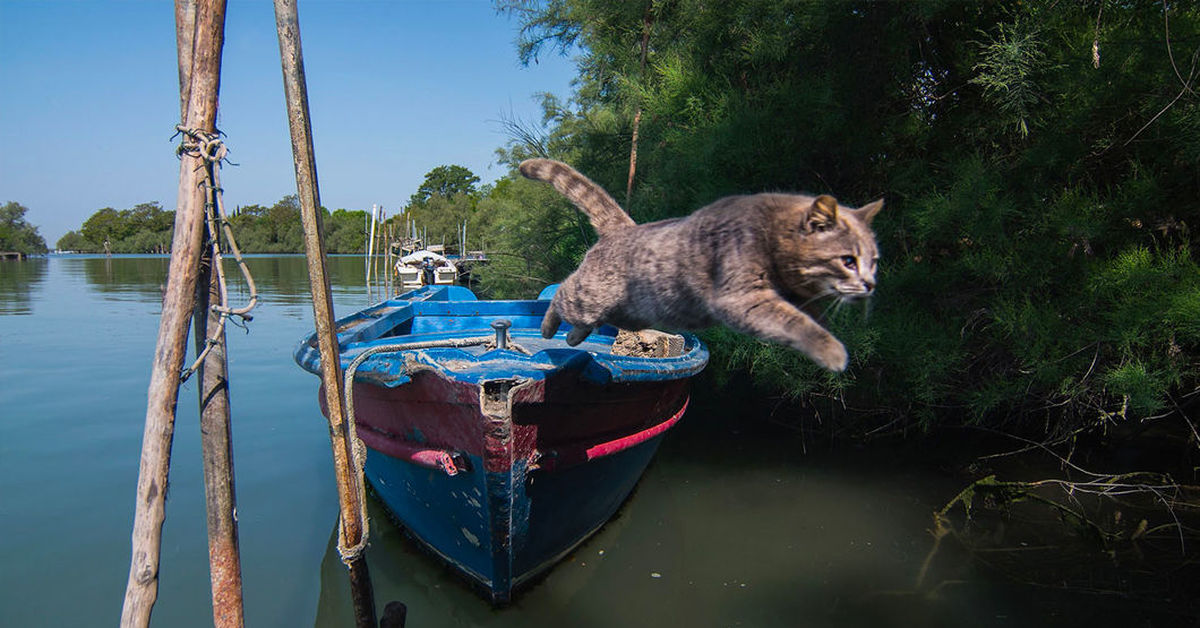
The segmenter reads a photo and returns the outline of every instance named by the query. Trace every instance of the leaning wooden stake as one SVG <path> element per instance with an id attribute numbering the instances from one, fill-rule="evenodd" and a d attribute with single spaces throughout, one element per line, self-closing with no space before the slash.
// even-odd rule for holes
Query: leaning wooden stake
<path id="1" fill-rule="evenodd" d="M 204 190 L 197 186 L 203 174 L 201 159 L 184 155 L 181 159 L 177 210 L 175 218 L 171 260 L 149 388 L 132 539 L 131 567 L 122 611 L 121 626 L 147 626 L 157 595 L 162 523 L 165 517 L 165 501 L 176 406 L 190 320 L 194 302 L 204 222 Z M 200 0 L 197 14 L 189 101 L 184 124 L 191 128 L 212 131 L 216 115 L 225 9 L 224 0 Z"/>
<path id="2" fill-rule="evenodd" d="M 219 303 L 222 295 L 211 255 L 205 255 L 198 287 L 195 323 L 195 342 L 197 352 L 203 351 L 209 338 L 217 338 L 196 375 L 200 407 L 200 423 L 206 507 L 214 628 L 239 628 L 244 625 L 244 614 L 232 450 L 232 442 L 225 334 L 217 316 L 208 316 L 210 303 Z"/>
<path id="3" fill-rule="evenodd" d="M 225 333 L 219 317 L 209 317 L 211 303 L 223 303 L 219 274 L 214 272 L 211 246 L 205 245 L 201 257 L 193 318 L 195 347 L 198 354 L 204 351 L 210 338 L 216 339 L 196 374 L 197 389 L 199 396 L 201 437 L 206 506 L 213 617 L 214 628 L 239 628 L 245 624 L 236 509 Z M 194 48 L 197 0 L 175 0 L 182 119 L 186 118 L 190 89 Z M 207 195 L 209 202 L 215 202 L 213 189 Z M 217 168 L 220 164 L 206 164 L 206 169 Z"/>
<path id="4" fill-rule="evenodd" d="M 329 278 L 326 265 L 326 251 L 322 236 L 319 194 L 296 5 L 294 0 L 274 0 L 289 124 L 291 133 L 297 186 L 303 224 L 317 339 L 330 428 L 331 444 L 339 495 L 341 535 L 339 545 L 356 546 L 365 538 L 364 506 L 360 501 L 362 493 L 361 476 L 352 468 L 353 452 L 345 417 L 344 394 Z M 372 589 L 365 556 L 360 552 L 346 561 L 349 572 L 356 626 L 373 628 L 377 625 Z"/>

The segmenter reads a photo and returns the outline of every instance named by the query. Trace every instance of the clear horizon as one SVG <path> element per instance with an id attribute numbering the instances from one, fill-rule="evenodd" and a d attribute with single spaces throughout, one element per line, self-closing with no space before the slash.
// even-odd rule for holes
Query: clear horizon
<path id="1" fill-rule="evenodd" d="M 518 25 L 482 0 L 343 2 L 301 0 L 299 10 L 322 204 L 330 209 L 367 209 L 380 203 L 391 215 L 403 205 L 432 168 L 445 164 L 462 164 L 488 183 L 506 173 L 495 164 L 495 151 L 507 142 L 498 121 L 504 115 L 540 122 L 539 92 L 567 98 L 575 71 L 574 61 L 551 53 L 526 69 L 519 64 L 514 45 Z M 53 249 L 59 238 L 101 208 L 125 209 L 156 200 L 165 210 L 175 209 L 178 167 L 171 138 L 179 110 L 173 3 L 145 1 L 111 2 L 0 0 L 0 146 L 0 202 L 16 201 L 29 209 L 25 217 Z M 222 171 L 228 205 L 272 204 L 295 190 L 273 9 L 271 2 L 229 2 L 227 9 L 218 126 L 225 134 L 234 166 Z"/>

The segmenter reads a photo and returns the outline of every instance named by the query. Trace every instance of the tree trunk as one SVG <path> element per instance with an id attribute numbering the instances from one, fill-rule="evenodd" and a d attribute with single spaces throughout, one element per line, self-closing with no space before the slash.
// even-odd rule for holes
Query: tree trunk
<path id="1" fill-rule="evenodd" d="M 625 208 L 627 212 L 630 206 L 636 169 L 640 123 L 642 116 L 642 107 L 639 96 L 639 102 L 636 108 L 633 123 L 626 198 Z M 644 17 L 639 72 L 639 78 L 644 79 L 650 33 L 653 24 L 651 10 L 653 6 L 648 4 Z"/>

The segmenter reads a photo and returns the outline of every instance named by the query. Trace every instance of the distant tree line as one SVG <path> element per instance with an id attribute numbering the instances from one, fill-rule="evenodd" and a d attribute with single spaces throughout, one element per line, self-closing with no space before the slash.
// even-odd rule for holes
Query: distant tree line
<path id="1" fill-rule="evenodd" d="M 0 207 L 0 252 L 19 252 L 27 255 L 32 254 L 41 254 L 47 252 L 47 246 L 37 227 L 28 223 L 24 217 L 28 209 L 19 203 L 10 200 Z"/>
<path id="2" fill-rule="evenodd" d="M 235 210 L 229 220 L 241 251 L 252 253 L 304 253 L 304 245 L 299 200 L 295 195 L 289 195 L 269 207 L 254 205 L 243 206 Z M 365 229 L 369 215 L 366 211 L 338 209 L 330 213 L 326 208 L 321 208 L 326 246 L 328 253 L 363 253 L 365 246 Z"/>
<path id="3" fill-rule="evenodd" d="M 96 211 L 83 224 L 79 230 L 70 231 L 60 238 L 56 245 L 59 250 L 89 253 L 107 252 L 118 253 L 169 253 L 174 219 L 174 211 L 164 211 L 157 202 L 139 203 L 131 209 L 119 210 L 108 207 Z"/>
<path id="4" fill-rule="evenodd" d="M 124 210 L 104 208 L 93 213 L 78 230 L 69 232 L 58 241 L 57 249 L 85 253 L 169 253 L 173 234 L 174 212 L 161 209 L 157 202 L 149 202 Z M 303 236 L 297 197 L 290 194 L 268 208 L 256 204 L 235 208 L 229 218 L 240 250 L 249 253 L 300 253 L 304 251 Z M 335 210 L 331 213 L 322 208 L 327 247 L 330 253 L 362 253 L 364 249 L 364 227 L 369 215 L 364 211 Z"/>

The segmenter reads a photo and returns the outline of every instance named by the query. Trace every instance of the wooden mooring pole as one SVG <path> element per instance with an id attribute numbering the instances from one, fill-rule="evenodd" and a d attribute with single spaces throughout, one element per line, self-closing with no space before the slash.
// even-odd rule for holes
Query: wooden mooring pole
<path id="1" fill-rule="evenodd" d="M 201 438 L 205 492 L 213 618 L 214 628 L 241 628 L 245 623 L 236 510 L 225 330 L 218 316 L 209 317 L 211 303 L 224 304 L 219 274 L 214 271 L 211 242 L 206 242 L 201 255 L 193 319 L 195 347 L 198 355 L 206 349 L 209 339 L 215 340 L 195 375 L 199 399 Z M 182 119 L 186 119 L 195 51 L 197 0 L 176 0 L 175 6 Z M 215 203 L 216 190 L 208 190 L 208 201 Z M 209 234 L 211 238 L 219 238 L 219 231 Z M 206 168 L 218 168 L 219 164 L 210 164 Z"/>
<path id="2" fill-rule="evenodd" d="M 211 254 L 205 254 L 203 258 L 195 310 L 194 327 L 196 351 L 202 352 L 210 339 L 216 338 L 196 375 L 200 407 L 200 423 L 213 614 L 214 628 L 239 628 L 244 625 L 244 615 L 232 449 L 232 439 L 225 332 L 217 316 L 210 316 L 209 304 L 222 302 L 219 281 Z"/>
<path id="3" fill-rule="evenodd" d="M 178 201 L 168 276 L 150 381 L 136 500 L 130 572 L 122 611 L 121 626 L 147 627 L 157 595 L 162 523 L 165 516 L 165 502 L 176 406 L 190 320 L 194 306 L 204 225 L 206 190 L 198 186 L 204 175 L 203 157 L 181 155 Z M 199 0 L 196 14 L 188 105 L 183 123 L 189 128 L 213 131 L 216 116 L 225 12 L 225 0 Z"/>
<path id="4" fill-rule="evenodd" d="M 325 247 L 322 236 L 319 193 L 300 37 L 296 0 L 274 0 L 289 125 L 291 134 L 298 194 L 300 201 L 317 339 L 330 428 L 331 445 L 339 496 L 341 534 L 339 544 L 352 547 L 364 540 L 365 522 L 362 518 L 366 506 L 359 501 L 362 495 L 361 475 L 352 466 L 354 445 L 351 441 L 346 419 L 345 399 Z M 372 587 L 364 554 L 360 552 L 347 560 L 356 626 L 374 628 L 377 624 Z"/>

